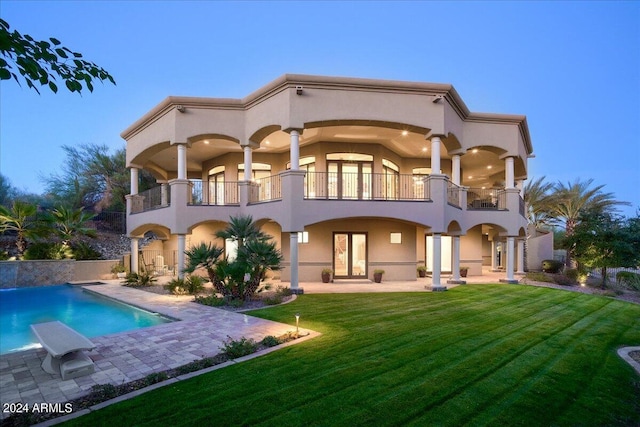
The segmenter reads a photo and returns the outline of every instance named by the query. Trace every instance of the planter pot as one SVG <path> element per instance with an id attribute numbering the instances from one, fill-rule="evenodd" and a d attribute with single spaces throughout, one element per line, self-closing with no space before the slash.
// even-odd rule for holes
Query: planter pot
<path id="1" fill-rule="evenodd" d="M 461 269 L 460 272 L 460 276 L 463 277 L 467 277 L 468 270 L 466 269 Z"/>
<path id="2" fill-rule="evenodd" d="M 426 271 L 424 270 L 419 270 L 418 273 L 419 277 L 423 278 L 426 277 Z"/>
<path id="3" fill-rule="evenodd" d="M 321 278 L 323 283 L 329 283 L 330 281 L 331 276 L 330 273 L 322 273 Z"/>
<path id="4" fill-rule="evenodd" d="M 126 272 L 120 272 L 116 273 L 118 279 L 122 279 L 126 278 Z"/>
<path id="5" fill-rule="evenodd" d="M 374 282 L 377 283 L 381 283 L 382 279 L 382 273 L 374 273 L 373 278 L 374 276 Z"/>

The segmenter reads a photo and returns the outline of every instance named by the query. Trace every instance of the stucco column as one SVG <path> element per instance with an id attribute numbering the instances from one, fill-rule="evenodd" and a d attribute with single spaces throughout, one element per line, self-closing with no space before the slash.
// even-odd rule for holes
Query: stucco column
<path id="1" fill-rule="evenodd" d="M 139 169 L 134 167 L 130 168 L 130 188 L 131 186 L 130 193 L 132 195 L 137 195 L 139 190 L 138 191 L 139 185 Z"/>
<path id="2" fill-rule="evenodd" d="M 459 186 L 461 181 L 460 178 L 460 166 L 461 156 L 456 154 L 452 156 L 452 176 L 451 178 L 453 183 Z"/>
<path id="3" fill-rule="evenodd" d="M 160 199 L 161 206 L 167 206 L 168 204 L 168 195 L 169 187 L 166 181 L 162 181 L 161 183 L 160 181 L 161 201 Z"/>
<path id="4" fill-rule="evenodd" d="M 247 181 L 251 181 L 252 175 L 252 150 L 250 146 L 251 145 L 244 145 L 243 147 L 244 159 L 244 180 Z"/>
<path id="5" fill-rule="evenodd" d="M 433 136 L 431 139 L 431 174 L 440 174 L 441 165 L 440 150 L 440 146 L 441 140 L 439 136 Z"/>
<path id="6" fill-rule="evenodd" d="M 299 162 L 299 136 L 300 134 L 298 130 L 294 129 L 290 131 L 290 156 L 291 170 L 299 170 L 300 167 Z"/>
<path id="7" fill-rule="evenodd" d="M 491 242 L 491 269 L 492 271 L 496 271 L 498 270 L 497 259 L 497 243 L 494 236 L 494 238 Z"/>
<path id="8" fill-rule="evenodd" d="M 460 275 L 460 236 L 453 236 L 452 240 L 453 246 L 452 251 L 453 249 L 452 270 L 452 279 L 446 282 L 452 284 L 465 284 L 465 281 L 461 280 Z"/>
<path id="9" fill-rule="evenodd" d="M 139 238 L 135 237 L 131 237 L 131 249 L 130 268 L 130 272 L 133 273 L 138 273 L 139 269 L 138 255 L 139 249 Z"/>
<path id="10" fill-rule="evenodd" d="M 185 274 L 184 275 L 185 261 L 186 239 L 186 234 L 178 234 L 177 243 L 178 244 L 177 251 L 177 272 L 178 278 L 183 279 Z"/>
<path id="11" fill-rule="evenodd" d="M 517 269 L 516 274 L 525 274 L 524 269 L 524 243 L 525 243 L 524 239 L 518 239 L 517 242 Z"/>
<path id="12" fill-rule="evenodd" d="M 187 179 L 187 164 L 186 147 L 186 143 L 177 143 L 177 151 L 178 157 L 177 161 L 178 179 Z"/>
<path id="13" fill-rule="evenodd" d="M 290 267 L 291 271 L 290 276 L 290 289 L 296 294 L 299 287 L 298 262 L 298 232 L 290 232 Z"/>
<path id="14" fill-rule="evenodd" d="M 426 286 L 426 288 L 435 291 L 445 291 L 447 288 L 441 284 L 441 233 L 433 233 L 432 238 L 433 242 L 432 257 L 432 283 L 430 286 Z"/>
<path id="15" fill-rule="evenodd" d="M 508 188 L 514 188 L 515 184 L 514 179 L 514 158 L 512 157 L 508 157 L 506 158 L 505 159 L 505 187 Z"/>
<path id="16" fill-rule="evenodd" d="M 511 283 L 517 283 L 518 281 L 514 279 L 514 263 L 515 241 L 515 237 L 509 235 L 506 240 L 506 257 L 507 255 L 506 264 L 506 279 L 500 279 L 500 282 Z"/>

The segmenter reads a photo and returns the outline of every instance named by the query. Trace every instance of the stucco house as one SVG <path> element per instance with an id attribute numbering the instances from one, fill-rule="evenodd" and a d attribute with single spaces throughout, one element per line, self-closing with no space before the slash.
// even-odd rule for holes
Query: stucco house
<path id="1" fill-rule="evenodd" d="M 212 235 L 225 226 L 231 216 L 250 215 L 276 240 L 285 258 L 281 279 L 296 289 L 299 282 L 320 280 L 322 268 L 331 268 L 336 279 L 372 278 L 374 269 L 385 269 L 385 280 L 416 280 L 416 267 L 423 265 L 430 271 L 434 288 L 445 285 L 442 273 L 451 272 L 450 281 L 460 282 L 459 266 L 468 266 L 470 275 L 480 275 L 484 269 L 504 269 L 504 281 L 514 281 L 514 274 L 523 272 L 527 221 L 521 189 L 533 151 L 525 116 L 518 115 L 470 112 L 452 85 L 444 84 L 298 75 L 285 75 L 241 99 L 168 97 L 121 133 L 126 142 L 127 164 L 131 172 L 131 193 L 127 198 L 127 224 L 132 253 L 138 253 L 138 239 L 152 231 L 159 239 L 157 245 L 168 268 L 180 272 L 185 263 L 184 249 L 204 241 L 224 245 Z M 137 173 L 144 168 L 156 178 L 159 186 L 139 194 Z M 138 257 L 132 257 L 132 270 L 138 270 Z"/>

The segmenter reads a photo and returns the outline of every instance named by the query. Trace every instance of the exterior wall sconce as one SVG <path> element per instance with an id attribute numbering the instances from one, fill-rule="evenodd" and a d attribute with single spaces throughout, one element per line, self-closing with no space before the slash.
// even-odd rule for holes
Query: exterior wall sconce
<path id="1" fill-rule="evenodd" d="M 186 108 L 182 105 L 177 105 L 176 108 L 180 113 L 184 113 L 186 110 Z"/>
<path id="2" fill-rule="evenodd" d="M 298 95 L 302 95 L 303 91 L 303 87 L 301 86 L 296 86 L 296 94 Z"/>

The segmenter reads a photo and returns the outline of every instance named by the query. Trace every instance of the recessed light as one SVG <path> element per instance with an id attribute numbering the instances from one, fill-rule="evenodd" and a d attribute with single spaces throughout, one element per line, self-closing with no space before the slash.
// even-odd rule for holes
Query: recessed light
<path id="1" fill-rule="evenodd" d="M 478 153 L 478 149 L 474 149 L 473 148 L 472 153 L 476 154 L 474 153 Z"/>
<path id="2" fill-rule="evenodd" d="M 408 135 L 408 131 L 407 130 L 403 130 L 402 132 L 402 136 L 406 136 Z"/>
<path id="3" fill-rule="evenodd" d="M 427 147 L 423 147 L 422 150 L 423 152 L 427 152 L 428 148 L 427 150 Z"/>
<path id="4" fill-rule="evenodd" d="M 209 140 L 204 140 L 204 144 L 208 144 L 207 145 L 210 143 Z"/>
<path id="5" fill-rule="evenodd" d="M 468 179 L 473 179 L 473 176 L 468 176 Z"/>
<path id="6" fill-rule="evenodd" d="M 488 169 L 492 169 L 492 165 L 488 165 L 487 168 Z"/>
<path id="7" fill-rule="evenodd" d="M 269 145 L 270 143 L 269 139 L 268 141 L 267 139 L 265 142 L 266 145 Z"/>

